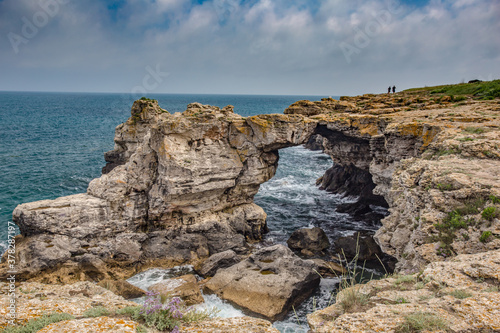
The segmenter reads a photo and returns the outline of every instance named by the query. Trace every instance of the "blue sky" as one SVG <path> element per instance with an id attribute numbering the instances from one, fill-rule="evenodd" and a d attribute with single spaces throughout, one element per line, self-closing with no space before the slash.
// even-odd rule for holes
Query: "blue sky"
<path id="1" fill-rule="evenodd" d="M 500 78 L 500 0 L 435 0 L 423 1 L 373 0 L 364 1 L 354 0 L 111 0 L 0 0 L 0 90 L 108 92 L 163 93 L 295 94 L 334 95 L 384 92 L 387 86 L 395 84 L 399 89 L 419 86 L 466 81 L 477 78 L 485 80 Z"/>

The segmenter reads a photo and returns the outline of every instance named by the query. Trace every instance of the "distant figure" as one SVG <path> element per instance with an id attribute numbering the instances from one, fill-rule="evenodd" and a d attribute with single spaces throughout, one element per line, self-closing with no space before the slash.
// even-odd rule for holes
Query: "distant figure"
<path id="1" fill-rule="evenodd" d="M 392 88 L 392 92 L 395 93 L 396 88 L 394 85 Z"/>
<path id="2" fill-rule="evenodd" d="M 388 93 L 389 95 L 391 91 L 391 87 L 389 85 L 388 89 Z"/>

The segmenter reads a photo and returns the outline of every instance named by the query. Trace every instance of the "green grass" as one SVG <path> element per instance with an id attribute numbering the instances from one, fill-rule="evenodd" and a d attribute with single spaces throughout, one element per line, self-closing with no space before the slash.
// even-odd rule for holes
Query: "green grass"
<path id="1" fill-rule="evenodd" d="M 95 317 L 106 316 L 110 314 L 110 311 L 106 308 L 102 306 L 96 306 L 98 307 L 93 307 L 83 312 L 82 316 L 85 317 L 93 318 Z"/>
<path id="2" fill-rule="evenodd" d="M 158 101 L 154 99 L 150 99 L 146 97 L 141 97 L 140 100 L 142 101 L 155 102 L 157 103 Z"/>
<path id="3" fill-rule="evenodd" d="M 44 315 L 38 318 L 32 319 L 28 321 L 25 325 L 21 326 L 11 326 L 4 329 L 1 333 L 32 333 L 36 332 L 49 325 L 55 323 L 62 321 L 74 319 L 74 316 L 64 313 L 53 313 L 55 314 Z"/>
<path id="4" fill-rule="evenodd" d="M 466 290 L 462 290 L 456 289 L 448 294 L 458 299 L 464 299 L 472 296 L 472 293 L 471 293 Z"/>
<path id="5" fill-rule="evenodd" d="M 414 283 L 416 279 L 415 276 L 411 275 L 402 275 L 404 276 L 399 276 L 394 283 L 397 285 L 405 283 Z"/>
<path id="6" fill-rule="evenodd" d="M 395 333 L 409 333 L 426 331 L 445 330 L 445 331 L 449 329 L 448 323 L 440 317 L 432 313 L 424 312 L 418 312 L 405 316 L 405 322 L 401 324 L 395 329 Z"/>
<path id="7" fill-rule="evenodd" d="M 405 90 L 404 92 L 411 93 L 427 93 L 433 95 L 451 96 L 453 101 L 460 101 L 465 99 L 465 96 L 471 96 L 477 99 L 489 99 L 500 98 L 500 80 L 494 80 L 492 81 L 488 81 L 473 83 L 465 83 L 450 85 L 445 85 L 421 88 L 417 88 Z"/>
<path id="8" fill-rule="evenodd" d="M 489 197 L 489 201 L 490 199 L 494 205 L 495 204 L 500 203 L 500 198 L 495 196 L 496 195 L 490 195 Z"/>
<path id="9" fill-rule="evenodd" d="M 482 128 L 474 127 L 467 127 L 463 130 L 466 132 L 474 134 L 481 134 L 485 132 L 486 131 Z"/>

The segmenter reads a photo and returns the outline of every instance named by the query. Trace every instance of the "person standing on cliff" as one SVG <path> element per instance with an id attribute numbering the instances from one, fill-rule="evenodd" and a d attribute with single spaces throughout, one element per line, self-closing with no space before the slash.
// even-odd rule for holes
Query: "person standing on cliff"
<path id="1" fill-rule="evenodd" d="M 392 88 L 392 92 L 395 93 L 396 88 L 394 85 Z"/>
<path id="2" fill-rule="evenodd" d="M 390 85 L 388 89 L 388 94 L 390 94 L 391 90 L 391 89 Z"/>

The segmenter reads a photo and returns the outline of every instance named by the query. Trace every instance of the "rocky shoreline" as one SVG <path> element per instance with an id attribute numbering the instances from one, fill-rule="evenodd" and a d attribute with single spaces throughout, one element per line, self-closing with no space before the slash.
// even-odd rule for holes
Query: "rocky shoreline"
<path id="1" fill-rule="evenodd" d="M 295 282 L 298 287 L 277 297 L 285 301 L 279 307 L 271 299 L 268 312 L 259 312 L 259 302 L 254 305 L 258 292 L 269 295 L 258 283 L 275 289 L 286 280 L 291 283 L 302 264 L 308 273 L 319 270 L 318 263 L 298 258 L 287 249 L 275 249 L 272 258 L 258 259 L 252 244 L 260 241 L 267 228 L 265 212 L 252 201 L 260 186 L 275 174 L 279 158 L 279 149 L 305 144 L 321 149 L 331 157 L 334 164 L 317 183 L 327 191 L 359 196 L 358 203 L 343 209 L 375 221 L 382 219 L 371 207 L 375 205 L 389 207 L 389 215 L 381 220 L 382 225 L 374 237 L 383 252 L 397 259 L 396 270 L 402 277 L 422 272 L 411 281 L 424 283 L 415 296 L 406 296 L 408 311 L 391 308 L 379 309 L 379 305 L 392 297 L 381 296 L 377 288 L 399 287 L 391 278 L 372 282 L 359 292 L 368 295 L 371 307 L 355 313 L 356 321 L 339 309 L 342 293 L 333 309 L 311 316 L 310 325 L 314 331 L 371 332 L 380 324 L 393 331 L 383 320 L 374 326 L 366 326 L 380 311 L 399 312 L 388 320 L 398 324 L 409 310 L 431 306 L 417 298 L 426 290 L 431 290 L 433 281 L 455 289 L 466 288 L 461 284 L 451 284 L 434 271 L 437 266 L 466 275 L 463 279 L 482 278 L 487 285 L 469 285 L 478 292 L 468 301 L 481 302 L 476 319 L 452 319 L 452 331 L 461 332 L 481 327 L 493 331 L 499 329 L 498 320 L 481 312 L 498 313 L 494 298 L 499 296 L 498 253 L 500 246 L 500 104 L 498 100 L 482 101 L 467 97 L 458 103 L 443 97 L 438 99 L 425 92 L 413 91 L 399 94 L 344 97 L 339 101 L 328 98 L 318 102 L 302 101 L 293 104 L 282 114 L 262 115 L 245 118 L 234 113 L 231 105 L 222 109 L 193 102 L 184 113 L 169 114 L 153 100 L 144 99 L 134 102 L 130 119 L 116 129 L 114 150 L 107 153 L 103 175 L 89 184 L 87 193 L 19 205 L 12 214 L 22 233 L 16 239 L 16 260 L 19 264 L 17 277 L 26 288 L 35 283 L 71 285 L 80 281 L 122 280 L 150 267 L 170 267 L 188 263 L 200 267 L 215 255 L 229 251 L 239 257 L 205 284 L 205 288 L 273 321 L 306 296 L 320 280 L 305 273 Z M 255 290 L 241 289 L 235 281 L 244 280 L 243 268 L 257 272 Z M 464 271 L 463 262 L 475 269 L 474 259 L 487 266 L 476 277 Z M 439 295 L 435 307 L 445 309 L 448 300 Z M 0 276 L 7 276 L 5 256 L 0 265 Z M 288 257 L 294 264 L 272 266 Z M 355 323 L 366 330 L 347 325 L 343 322 Z M 457 309 L 471 305 L 464 301 Z"/>

